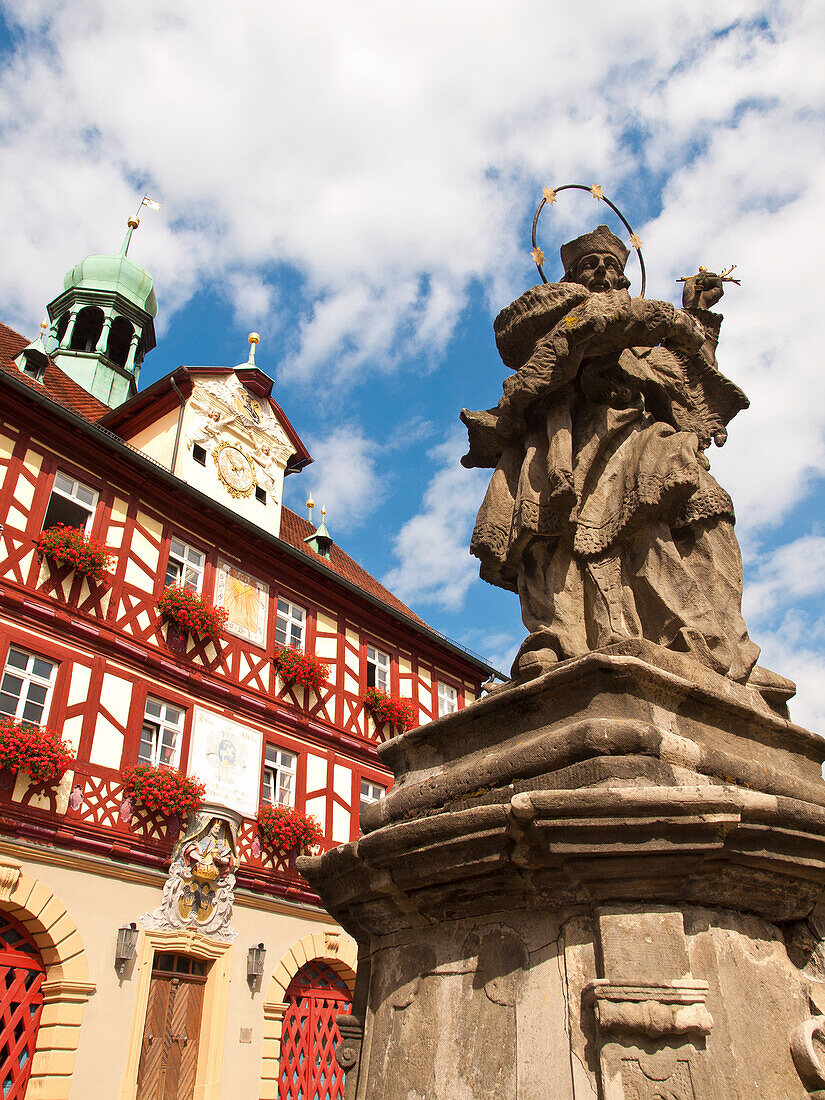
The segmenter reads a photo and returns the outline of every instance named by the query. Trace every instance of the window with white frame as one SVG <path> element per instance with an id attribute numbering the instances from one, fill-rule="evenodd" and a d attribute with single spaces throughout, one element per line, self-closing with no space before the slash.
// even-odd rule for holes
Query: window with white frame
<path id="1" fill-rule="evenodd" d="M 277 603 L 277 609 L 275 637 L 278 644 L 300 649 L 304 649 L 304 634 L 306 618 L 306 611 L 285 598 L 280 597 Z"/>
<path id="2" fill-rule="evenodd" d="M 367 686 L 377 688 L 382 691 L 389 691 L 390 656 L 371 646 L 367 646 Z"/>
<path id="3" fill-rule="evenodd" d="M 158 766 L 176 767 L 179 759 L 185 712 L 183 708 L 168 703 L 149 695 L 146 702 L 137 762 Z"/>
<path id="4" fill-rule="evenodd" d="M 458 708 L 457 690 L 453 687 L 443 682 L 438 682 L 438 715 L 441 716 L 455 712 Z"/>
<path id="5" fill-rule="evenodd" d="M 365 807 L 378 801 L 384 797 L 386 793 L 386 789 L 378 784 L 362 778 L 360 793 L 360 810 L 363 811 Z"/>
<path id="6" fill-rule="evenodd" d="M 13 646 L 9 649 L 0 686 L 0 713 L 15 719 L 39 724 L 43 722 L 49 705 L 57 667 L 57 663 Z"/>
<path id="7" fill-rule="evenodd" d="M 66 474 L 57 470 L 43 525 L 43 530 L 62 524 L 88 533 L 98 501 L 99 494 L 94 490 Z"/>
<path id="8" fill-rule="evenodd" d="M 178 585 L 199 593 L 202 589 L 204 568 L 205 564 L 205 554 L 173 535 L 170 541 L 169 555 L 166 568 L 165 581 L 165 586 Z"/>
<path id="9" fill-rule="evenodd" d="M 266 748 L 263 777 L 262 794 L 262 803 L 269 803 L 274 805 L 293 806 L 295 797 L 297 756 L 269 743 Z"/>

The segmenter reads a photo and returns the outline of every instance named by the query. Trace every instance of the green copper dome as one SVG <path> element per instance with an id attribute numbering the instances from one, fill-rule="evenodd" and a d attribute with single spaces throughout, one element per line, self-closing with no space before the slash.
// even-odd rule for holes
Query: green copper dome
<path id="1" fill-rule="evenodd" d="M 152 278 L 149 273 L 122 254 L 89 255 L 64 276 L 64 291 L 77 288 L 118 292 L 154 319 L 158 309 Z"/>

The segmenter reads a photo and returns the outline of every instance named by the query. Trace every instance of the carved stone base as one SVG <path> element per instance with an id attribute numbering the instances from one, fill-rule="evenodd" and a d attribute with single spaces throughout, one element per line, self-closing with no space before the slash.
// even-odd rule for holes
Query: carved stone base
<path id="1" fill-rule="evenodd" d="M 639 644 L 567 662 L 531 683 L 507 690 L 379 747 L 397 777 L 390 795 L 363 815 L 364 838 L 298 864 L 333 914 L 360 943 L 354 1012 L 365 1028 L 347 1035 L 347 1100 L 582 1100 L 751 1100 L 755 1095 L 776 1100 L 815 1095 L 825 1082 L 820 1056 L 825 1014 L 825 970 L 820 903 L 825 885 L 825 787 L 819 774 L 825 743 L 774 712 L 757 693 L 715 676 L 688 659 Z"/>

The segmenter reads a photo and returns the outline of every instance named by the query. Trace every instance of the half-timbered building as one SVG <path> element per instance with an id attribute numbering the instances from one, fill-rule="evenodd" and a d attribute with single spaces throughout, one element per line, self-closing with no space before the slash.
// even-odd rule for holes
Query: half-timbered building
<path id="1" fill-rule="evenodd" d="M 0 329 L 0 715 L 57 730 L 77 757 L 59 782 L 38 782 L 23 770 L 0 769 L 0 1083 L 3 1097 L 201 1100 L 340 1096 L 341 1074 L 331 1056 L 336 1014 L 347 1009 L 354 979 L 355 951 L 287 857 L 263 843 L 255 819 L 262 803 L 291 805 L 320 821 L 325 847 L 359 838 L 359 808 L 381 797 L 391 780 L 375 749 L 387 732 L 364 708 L 364 690 L 375 686 L 410 702 L 420 723 L 471 703 L 492 669 L 434 631 L 337 546 L 325 528 L 283 506 L 283 483 L 312 461 L 297 432 L 272 395 L 272 380 L 250 360 L 237 367 L 180 367 L 143 390 L 136 383 L 141 362 L 154 345 L 155 298 L 150 276 L 128 258 L 132 225 L 119 255 L 88 258 L 70 272 L 37 340 Z M 171 896 L 173 857 L 189 837 L 190 866 L 208 864 L 208 829 L 151 810 L 126 794 L 123 771 L 141 762 L 195 774 L 206 783 L 206 808 L 218 873 L 234 872 L 234 901 L 217 936 L 190 919 L 171 926 L 155 916 Z M 109 549 L 110 565 L 102 581 L 37 552 L 40 533 L 59 524 L 80 530 Z M 193 591 L 229 612 L 221 636 L 214 641 L 163 620 L 157 601 L 171 584 Z M 281 679 L 272 655 L 282 643 L 318 655 L 329 669 L 317 693 Z"/>

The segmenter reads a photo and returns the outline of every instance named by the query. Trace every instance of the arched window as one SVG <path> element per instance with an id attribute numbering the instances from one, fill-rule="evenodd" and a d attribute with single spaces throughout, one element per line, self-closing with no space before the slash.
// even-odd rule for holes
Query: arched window
<path id="1" fill-rule="evenodd" d="M 0 912 L 0 1095 L 6 1100 L 23 1100 L 29 1080 L 43 1005 L 41 986 L 45 978 L 45 970 L 37 947 L 25 929 L 5 913 Z"/>
<path id="2" fill-rule="evenodd" d="M 340 1037 L 336 1016 L 351 1011 L 351 999 L 346 983 L 324 962 L 316 959 L 305 964 L 293 978 L 285 994 L 288 1006 L 283 1023 L 278 1084 L 278 1100 L 339 1100 L 343 1097 L 344 1075 L 333 1056 L 333 1050 Z"/>
<path id="3" fill-rule="evenodd" d="M 116 317 L 110 328 L 106 352 L 108 358 L 121 366 L 125 366 L 132 338 L 134 334 L 134 328 L 124 317 Z"/>
<path id="4" fill-rule="evenodd" d="M 103 312 L 99 308 L 90 306 L 84 308 L 78 313 L 70 345 L 70 350 L 87 351 L 94 351 L 101 334 L 104 320 Z"/>
<path id="5" fill-rule="evenodd" d="M 56 337 L 59 345 L 61 344 L 67 328 L 70 317 L 70 311 L 67 310 L 59 319 L 56 330 Z"/>

